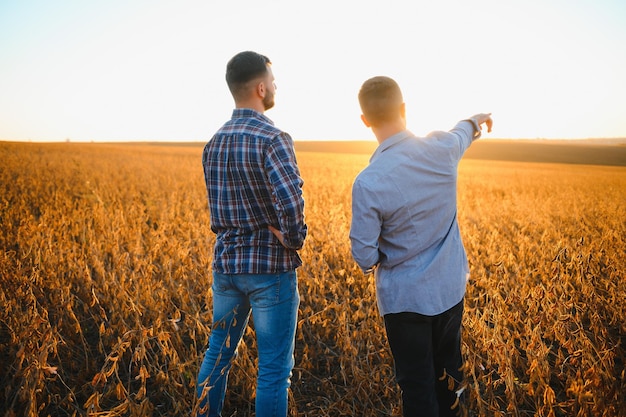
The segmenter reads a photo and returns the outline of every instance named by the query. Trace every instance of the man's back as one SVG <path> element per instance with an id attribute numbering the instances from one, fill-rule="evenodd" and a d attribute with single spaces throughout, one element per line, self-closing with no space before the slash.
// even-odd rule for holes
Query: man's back
<path id="1" fill-rule="evenodd" d="M 411 240 L 411 252 L 406 256 L 417 256 L 442 240 L 456 216 L 456 198 L 457 160 L 451 154 L 448 143 L 432 138 L 418 138 L 409 136 L 387 148 L 381 153 L 373 157 L 364 174 L 376 176 L 375 184 L 380 185 L 376 191 L 379 197 L 381 213 L 384 223 L 381 237 L 391 243 L 396 239 L 408 240 L 415 236 L 420 238 Z M 399 259 L 386 267 L 392 267 L 405 260 Z"/>
<path id="2" fill-rule="evenodd" d="M 211 219 L 211 228 L 217 234 L 213 266 L 220 273 L 270 273 L 296 269 L 301 263 L 296 251 L 285 248 L 273 235 L 267 225 L 284 227 L 286 240 L 296 249 L 301 246 L 305 236 L 301 187 L 302 183 L 296 162 L 291 137 L 273 125 L 268 117 L 249 109 L 236 109 L 231 120 L 226 123 L 206 145 L 203 154 L 203 162 Z"/>
<path id="3" fill-rule="evenodd" d="M 230 235 L 246 235 L 276 220 L 271 204 L 271 191 L 266 180 L 264 163 L 266 151 L 270 141 L 281 131 L 258 117 L 241 117 L 231 119 L 217 132 L 204 148 L 203 163 L 211 213 L 211 227 L 215 233 Z M 241 111 L 242 116 L 247 115 Z"/>
<path id="4" fill-rule="evenodd" d="M 354 258 L 361 264 L 366 265 L 374 261 L 362 257 L 380 256 L 377 272 L 377 288 L 380 308 L 382 313 L 409 311 L 432 315 L 444 311 L 462 299 L 468 268 L 466 255 L 461 240 L 457 219 L 456 191 L 457 167 L 462 154 L 471 142 L 472 132 L 470 126 L 462 125 L 458 133 L 436 132 L 425 138 L 417 138 L 406 131 L 384 141 L 372 156 L 370 163 L 356 179 L 353 189 L 353 216 L 360 217 L 377 213 L 381 226 L 373 225 L 371 232 L 367 230 L 367 222 L 362 223 L 361 228 L 351 231 Z M 377 247 L 377 253 L 367 249 Z"/>

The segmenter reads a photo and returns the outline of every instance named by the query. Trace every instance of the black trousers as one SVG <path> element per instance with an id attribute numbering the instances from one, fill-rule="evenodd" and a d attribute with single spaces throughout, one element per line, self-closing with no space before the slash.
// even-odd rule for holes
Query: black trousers
<path id="1" fill-rule="evenodd" d="M 458 405 L 451 409 L 457 399 L 456 393 L 463 379 L 461 348 L 461 323 L 463 312 L 463 300 L 447 311 L 435 316 L 429 316 L 408 312 L 384 315 L 387 336 L 394 360 L 396 379 L 402 391 L 403 417 L 433 417 L 456 416 L 459 411 Z"/>

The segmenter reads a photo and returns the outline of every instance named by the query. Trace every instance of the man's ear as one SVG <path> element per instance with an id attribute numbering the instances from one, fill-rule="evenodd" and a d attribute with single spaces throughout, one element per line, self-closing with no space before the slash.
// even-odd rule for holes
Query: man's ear
<path id="1" fill-rule="evenodd" d="M 402 118 L 406 120 L 406 107 L 404 101 L 401 105 L 400 109 L 400 113 L 402 117 Z"/>
<path id="2" fill-rule="evenodd" d="M 361 116 L 361 120 L 362 120 L 366 127 L 370 128 L 371 126 L 371 125 L 367 120 L 363 114 Z"/>
<path id="3" fill-rule="evenodd" d="M 264 82 L 259 82 L 257 85 L 256 89 L 256 93 L 257 93 L 259 97 L 263 99 L 265 97 L 266 91 Z"/>

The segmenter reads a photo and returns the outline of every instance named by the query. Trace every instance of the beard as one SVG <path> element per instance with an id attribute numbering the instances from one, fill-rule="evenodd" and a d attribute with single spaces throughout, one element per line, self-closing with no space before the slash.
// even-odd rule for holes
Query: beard
<path id="1" fill-rule="evenodd" d="M 274 94 L 272 91 L 270 94 L 269 90 L 263 99 L 263 101 L 264 109 L 267 110 L 271 109 L 274 105 L 275 103 L 274 98 Z"/>

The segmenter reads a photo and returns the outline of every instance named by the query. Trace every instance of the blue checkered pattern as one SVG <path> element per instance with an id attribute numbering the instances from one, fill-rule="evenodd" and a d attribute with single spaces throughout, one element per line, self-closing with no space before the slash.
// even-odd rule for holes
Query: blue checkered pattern
<path id="1" fill-rule="evenodd" d="M 255 274 L 285 272 L 295 270 L 302 263 L 297 251 L 303 244 L 308 229 L 304 221 L 304 202 L 302 194 L 303 183 L 297 164 L 291 136 L 274 126 L 273 122 L 263 114 L 250 109 L 235 109 L 230 120 L 220 128 L 206 145 L 203 152 L 203 163 L 211 220 L 211 229 L 216 235 L 213 263 L 214 272 L 226 274 Z M 285 247 L 268 229 L 268 224 L 283 232 Z"/>

